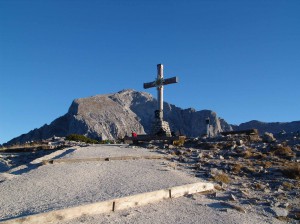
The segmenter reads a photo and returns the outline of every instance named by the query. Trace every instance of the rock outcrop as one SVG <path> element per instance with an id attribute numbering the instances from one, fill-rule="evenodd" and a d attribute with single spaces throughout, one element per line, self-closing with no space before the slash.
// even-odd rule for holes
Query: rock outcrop
<path id="1" fill-rule="evenodd" d="M 131 90 L 124 90 L 114 94 L 98 95 L 92 97 L 76 99 L 72 103 L 67 113 L 53 121 L 51 124 L 42 126 L 41 128 L 33 130 L 11 140 L 7 144 L 23 143 L 28 141 L 46 139 L 54 136 L 65 136 L 71 134 L 81 134 L 93 138 L 105 140 L 106 139 L 113 139 L 122 138 L 126 135 L 130 135 L 133 130 L 139 134 L 150 133 L 154 116 L 154 111 L 157 105 L 157 101 L 153 96 L 148 93 Z M 169 122 L 172 131 L 192 137 L 196 137 L 206 133 L 205 119 L 209 116 L 211 123 L 211 127 L 210 132 L 212 136 L 222 131 L 228 131 L 232 130 L 231 126 L 222 119 L 218 118 L 215 112 L 208 110 L 197 111 L 191 108 L 187 109 L 182 109 L 171 104 L 164 102 L 164 119 Z"/>

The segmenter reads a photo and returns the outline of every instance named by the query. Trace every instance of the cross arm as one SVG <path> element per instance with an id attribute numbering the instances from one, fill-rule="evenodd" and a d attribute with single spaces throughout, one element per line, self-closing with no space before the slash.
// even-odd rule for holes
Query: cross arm
<path id="1" fill-rule="evenodd" d="M 165 79 L 163 83 L 163 85 L 173 84 L 174 83 L 178 83 L 179 82 L 179 78 L 177 77 L 173 77 L 171 78 Z"/>
<path id="2" fill-rule="evenodd" d="M 144 89 L 146 89 L 151 88 L 156 86 L 155 83 L 156 82 L 147 82 L 149 83 L 144 83 L 143 85 Z"/>

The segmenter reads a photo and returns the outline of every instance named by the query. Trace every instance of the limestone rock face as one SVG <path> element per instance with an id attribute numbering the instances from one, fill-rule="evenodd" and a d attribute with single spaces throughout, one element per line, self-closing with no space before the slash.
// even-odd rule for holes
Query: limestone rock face
<path id="1" fill-rule="evenodd" d="M 131 90 L 124 90 L 114 94 L 98 95 L 92 97 L 76 99 L 72 103 L 67 113 L 53 121 L 51 124 L 42 126 L 41 128 L 33 130 L 29 132 L 11 140 L 6 144 L 22 143 L 33 140 L 40 140 L 49 138 L 53 136 L 66 136 L 70 134 L 81 134 L 92 138 L 101 139 L 113 139 L 122 138 L 126 135 L 131 135 L 132 130 L 140 134 L 150 133 L 154 119 L 154 112 L 157 106 L 157 101 L 153 96 L 148 93 Z M 182 109 L 171 104 L 164 102 L 164 120 L 170 123 L 171 131 L 186 135 L 190 137 L 196 137 L 206 133 L 205 119 L 209 117 L 211 122 L 210 132 L 212 136 L 222 131 L 228 131 L 232 130 L 231 126 L 222 119 L 218 118 L 215 112 L 208 110 L 197 111 L 191 108 L 187 109 Z"/>

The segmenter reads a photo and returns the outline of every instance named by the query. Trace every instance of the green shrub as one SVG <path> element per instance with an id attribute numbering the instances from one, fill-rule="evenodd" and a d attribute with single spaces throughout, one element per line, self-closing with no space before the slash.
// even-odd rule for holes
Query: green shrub
<path id="1" fill-rule="evenodd" d="M 99 143 L 102 144 L 114 144 L 114 141 L 112 140 L 103 140 Z"/>
<path id="2" fill-rule="evenodd" d="M 97 140 L 89 138 L 85 136 L 77 134 L 71 134 L 67 136 L 66 139 L 66 140 L 79 142 L 83 142 L 93 144 L 98 144 L 99 142 Z"/>

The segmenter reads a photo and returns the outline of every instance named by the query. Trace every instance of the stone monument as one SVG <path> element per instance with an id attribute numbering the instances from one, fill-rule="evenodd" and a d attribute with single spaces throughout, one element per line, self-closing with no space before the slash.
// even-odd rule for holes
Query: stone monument
<path id="1" fill-rule="evenodd" d="M 157 88 L 157 93 L 158 107 L 156 111 L 155 109 L 155 118 L 152 129 L 152 135 L 165 136 L 170 137 L 171 133 L 170 128 L 168 122 L 164 121 L 163 118 L 163 93 L 164 85 L 172 84 L 174 83 L 178 83 L 178 77 L 174 77 L 166 79 L 163 78 L 163 65 L 158 63 L 157 68 L 157 78 L 154 82 L 144 83 L 144 89 L 155 87 Z"/>

